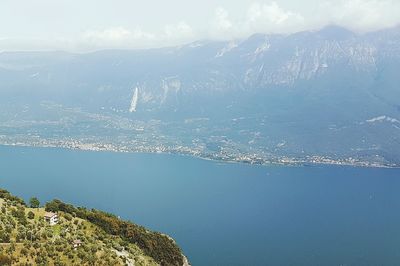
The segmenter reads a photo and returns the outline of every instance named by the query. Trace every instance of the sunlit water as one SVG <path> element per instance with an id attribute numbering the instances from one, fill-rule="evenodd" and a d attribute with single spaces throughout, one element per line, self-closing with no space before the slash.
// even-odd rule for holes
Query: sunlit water
<path id="1" fill-rule="evenodd" d="M 193 265 L 400 265 L 400 170 L 326 166 L 306 167 L 266 167 L 238 164 L 229 164 L 175 155 L 145 154 L 133 154 L 75 151 L 60 149 L 8 147 L 0 146 L 0 186 L 26 199 L 36 195 L 42 202 L 55 198 L 71 203 L 108 211 L 154 230 L 164 232 L 175 238 Z"/>

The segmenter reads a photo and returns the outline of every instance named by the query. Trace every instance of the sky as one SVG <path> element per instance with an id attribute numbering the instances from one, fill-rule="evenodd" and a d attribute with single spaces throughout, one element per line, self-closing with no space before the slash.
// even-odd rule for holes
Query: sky
<path id="1" fill-rule="evenodd" d="M 365 32 L 400 25 L 400 0 L 276 0 L 272 1 L 236 0 L 114 0 L 0 0 L 0 51 L 31 50 L 62 50 L 78 52 L 119 48 L 123 49 L 160 47 L 184 44 L 198 40 L 227 40 L 245 38 L 255 33 L 278 33 L 287 34 L 304 30 L 315 30 L 331 24 L 342 26 L 358 32 Z"/>

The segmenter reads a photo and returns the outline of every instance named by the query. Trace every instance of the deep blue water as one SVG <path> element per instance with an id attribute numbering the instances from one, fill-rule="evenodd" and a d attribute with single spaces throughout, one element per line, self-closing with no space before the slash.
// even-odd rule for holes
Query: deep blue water
<path id="1" fill-rule="evenodd" d="M 42 202 L 58 197 L 66 202 L 105 210 L 155 230 L 164 232 L 174 237 L 194 265 L 400 265 L 400 170 L 326 166 L 304 167 L 255 166 L 240 164 L 228 164 L 175 155 L 149 154 L 131 154 L 75 151 L 60 149 L 8 147 L 0 146 L 0 186 L 26 199 L 37 195 Z"/>

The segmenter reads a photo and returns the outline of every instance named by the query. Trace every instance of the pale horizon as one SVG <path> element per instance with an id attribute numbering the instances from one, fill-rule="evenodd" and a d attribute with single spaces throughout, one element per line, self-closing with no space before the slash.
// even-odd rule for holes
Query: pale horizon
<path id="1" fill-rule="evenodd" d="M 316 30 L 329 25 L 336 25 L 360 33 L 394 27 L 400 25 L 400 2 L 391 0 L 329 0 L 323 1 L 309 0 L 300 2 L 291 0 L 261 1 L 244 0 L 233 3 L 229 1 L 205 1 L 201 3 L 176 0 L 165 3 L 157 1 L 142 2 L 123 0 L 117 2 L 92 0 L 83 2 L 62 0 L 55 3 L 49 0 L 39 0 L 34 2 L 25 0 L 5 0 L 0 6 L 0 51 L 52 51 L 87 52 L 108 49 L 138 49 L 157 48 L 182 45 L 201 40 L 230 40 L 246 38 L 256 33 L 269 34 L 288 34 L 308 30 Z"/>
<path id="2" fill-rule="evenodd" d="M 102 51 L 113 50 L 128 50 L 145 50 L 158 49 L 180 47 L 188 46 L 192 44 L 204 42 L 204 43 L 216 41 L 227 42 L 231 41 L 236 42 L 244 41 L 254 35 L 260 34 L 271 35 L 278 35 L 287 36 L 303 32 L 316 32 L 328 27 L 339 27 L 350 31 L 358 35 L 362 35 L 379 31 L 400 28 L 400 24 L 388 27 L 363 32 L 352 30 L 348 28 L 334 24 L 328 24 L 319 28 L 302 30 L 289 33 L 266 33 L 256 32 L 251 34 L 247 36 L 228 39 L 214 39 L 210 38 L 196 39 L 180 43 L 173 44 L 162 46 L 136 47 L 106 47 L 96 48 L 84 50 L 71 50 L 59 48 L 51 48 L 47 49 L 43 48 L 33 49 L 0 50 L 0 53 L 17 52 L 63 52 L 73 54 L 78 54 L 93 53 Z"/>

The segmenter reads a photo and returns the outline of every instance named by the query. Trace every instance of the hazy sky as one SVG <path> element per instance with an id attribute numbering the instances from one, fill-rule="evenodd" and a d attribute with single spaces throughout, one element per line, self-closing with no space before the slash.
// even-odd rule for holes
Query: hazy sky
<path id="1" fill-rule="evenodd" d="M 369 31 L 400 24 L 400 0 L 277 0 L 273 1 L 233 0 L 144 0 L 140 1 L 134 0 L 0 0 L 0 50 L 55 50 L 83 51 L 110 48 L 139 48 L 156 47 L 181 44 L 201 39 L 222 39 L 243 38 L 255 33 L 288 33 L 303 30 L 316 29 L 328 24 L 337 24 L 358 31 Z"/>

